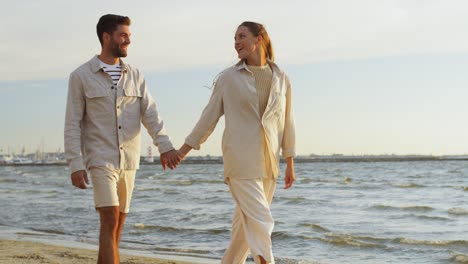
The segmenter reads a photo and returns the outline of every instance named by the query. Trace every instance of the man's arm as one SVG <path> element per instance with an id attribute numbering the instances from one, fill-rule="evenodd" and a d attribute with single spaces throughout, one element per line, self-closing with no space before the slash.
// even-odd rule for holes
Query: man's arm
<path id="1" fill-rule="evenodd" d="M 81 151 L 81 123 L 85 110 L 85 102 L 83 88 L 81 81 L 76 75 L 72 73 L 69 79 L 68 95 L 67 100 L 65 120 L 64 137 L 65 156 L 69 165 L 71 176 L 72 184 L 79 188 L 85 189 L 86 187 L 85 183 L 89 184 L 82 158 Z"/>
<path id="2" fill-rule="evenodd" d="M 164 170 L 167 166 L 173 170 L 180 162 L 179 154 L 174 149 L 169 137 L 166 133 L 164 123 L 159 114 L 155 102 L 150 94 L 147 89 L 145 81 L 142 76 L 140 81 L 141 85 L 140 89 L 142 92 L 141 108 L 142 122 L 149 134 L 153 140 L 154 145 L 158 147 L 159 153 L 160 151 L 161 164 Z"/>

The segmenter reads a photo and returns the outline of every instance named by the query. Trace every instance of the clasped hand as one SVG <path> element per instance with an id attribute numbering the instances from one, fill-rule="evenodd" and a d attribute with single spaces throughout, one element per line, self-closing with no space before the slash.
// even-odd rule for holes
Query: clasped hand
<path id="1" fill-rule="evenodd" d="M 176 150 L 172 150 L 161 154 L 160 156 L 160 160 L 162 167 L 164 170 L 168 167 L 171 169 L 175 169 L 180 163 L 182 161 L 182 157 L 178 151 Z"/>

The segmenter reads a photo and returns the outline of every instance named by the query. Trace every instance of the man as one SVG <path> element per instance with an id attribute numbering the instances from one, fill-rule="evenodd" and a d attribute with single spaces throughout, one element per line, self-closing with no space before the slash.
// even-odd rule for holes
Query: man
<path id="1" fill-rule="evenodd" d="M 140 154 L 140 128 L 143 123 L 161 154 L 161 163 L 164 169 L 168 167 L 173 169 L 179 164 L 180 159 L 165 131 L 163 122 L 159 115 L 154 101 L 148 92 L 143 75 L 139 70 L 123 62 L 120 58 L 126 57 L 131 35 L 129 28 L 131 22 L 128 17 L 116 15 L 103 15 L 97 25 L 97 34 L 102 48 L 101 53 L 76 69 L 70 74 L 64 136 L 66 157 L 70 167 L 72 185 L 85 190 L 89 182 L 85 168 L 89 170 L 93 184 L 95 205 L 100 217 L 100 229 L 98 263 L 119 263 L 118 245 L 127 212 L 128 214 L 134 183 L 135 173 L 139 166 Z"/>

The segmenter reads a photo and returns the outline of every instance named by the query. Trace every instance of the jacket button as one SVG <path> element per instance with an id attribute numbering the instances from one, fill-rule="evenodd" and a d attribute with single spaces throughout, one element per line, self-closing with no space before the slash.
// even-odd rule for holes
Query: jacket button
<path id="1" fill-rule="evenodd" d="M 118 126 L 119 129 L 121 129 L 121 126 Z"/>
<path id="2" fill-rule="evenodd" d="M 114 86 L 111 86 L 111 89 L 114 89 Z"/>

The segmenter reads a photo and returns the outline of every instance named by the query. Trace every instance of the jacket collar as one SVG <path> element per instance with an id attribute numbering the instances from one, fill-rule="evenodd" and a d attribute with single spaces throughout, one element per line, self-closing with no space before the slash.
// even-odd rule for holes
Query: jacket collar
<path id="1" fill-rule="evenodd" d="M 100 59 L 99 61 L 98 55 L 95 55 L 90 61 L 90 66 L 92 71 L 95 73 L 101 70 Z M 122 71 L 125 72 L 128 70 L 128 66 L 123 60 L 119 58 L 120 64 L 122 67 Z"/>
<path id="2" fill-rule="evenodd" d="M 243 69 L 249 72 L 250 72 L 245 61 L 246 60 L 240 60 L 239 62 L 235 64 L 235 68 L 240 71 L 241 70 Z M 270 66 L 273 72 L 280 72 L 280 70 L 278 66 L 273 61 L 269 60 L 267 60 L 267 62 Z"/>

